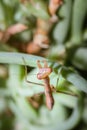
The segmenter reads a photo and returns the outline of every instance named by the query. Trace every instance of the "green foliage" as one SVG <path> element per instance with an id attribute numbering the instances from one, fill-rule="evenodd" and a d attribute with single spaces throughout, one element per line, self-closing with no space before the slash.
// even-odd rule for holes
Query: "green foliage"
<path id="1" fill-rule="evenodd" d="M 76 128 L 77 130 L 81 120 L 84 124 L 84 128 L 79 130 L 85 130 L 87 123 L 86 119 L 87 111 L 87 82 L 87 78 L 84 74 L 84 72 L 87 73 L 87 26 L 86 22 L 87 16 L 86 18 L 87 12 L 87 0 L 64 0 L 63 5 L 59 9 L 57 13 L 59 17 L 59 21 L 53 27 L 51 31 L 50 39 L 52 44 L 50 45 L 47 57 L 50 59 L 28 54 L 20 53 L 16 47 L 13 47 L 0 41 L 0 63 L 5 69 L 7 67 L 6 74 L 2 73 L 5 71 L 0 69 L 0 129 L 3 130 L 7 128 L 13 127 L 12 130 L 70 130 Z M 0 0 L 0 30 L 5 31 L 9 26 L 14 24 L 18 22 L 29 26 L 28 30 L 18 34 L 13 38 L 16 42 L 17 39 L 24 42 L 32 39 L 32 33 L 35 29 L 36 25 L 36 18 L 40 18 L 44 20 L 49 20 L 51 16 L 48 11 L 48 1 L 42 0 L 33 0 L 34 4 L 28 3 L 23 4 L 16 0 Z M 44 89 L 42 86 L 28 83 L 25 80 L 24 65 L 23 58 L 25 59 L 26 63 L 30 70 L 27 75 L 27 80 L 38 83 L 43 83 L 43 81 L 37 79 L 36 75 L 38 71 L 37 68 L 37 60 L 47 60 L 49 67 L 51 67 L 53 71 L 50 76 L 50 82 L 56 89 L 59 93 L 53 93 L 53 95 L 55 102 L 53 109 L 50 112 L 47 108 L 45 104 L 45 96 L 43 95 L 40 97 L 41 101 L 40 107 L 38 109 L 34 108 L 29 100 L 29 98 L 39 93 L 43 93 Z M 56 82 L 59 78 L 58 83 Z M 43 62 L 40 63 L 43 65 Z"/>
<path id="2" fill-rule="evenodd" d="M 50 15 L 49 15 L 46 2 L 39 0 L 35 0 L 33 5 L 29 3 L 29 4 L 26 5 L 27 9 L 28 9 L 27 12 L 29 11 L 29 13 L 37 17 L 47 20 L 50 18 Z"/>

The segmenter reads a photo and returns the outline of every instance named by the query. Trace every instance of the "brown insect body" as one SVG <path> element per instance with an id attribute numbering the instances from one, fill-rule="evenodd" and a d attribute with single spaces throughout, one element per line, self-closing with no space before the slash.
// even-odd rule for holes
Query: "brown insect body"
<path id="1" fill-rule="evenodd" d="M 44 67 L 41 66 L 40 61 L 37 61 L 37 64 L 39 68 L 39 74 L 38 72 L 37 77 L 39 80 L 43 79 L 44 83 L 45 94 L 46 98 L 46 104 L 49 110 L 51 110 L 52 109 L 54 104 L 54 100 L 52 94 L 51 88 L 49 80 L 49 75 L 52 71 L 53 70 L 49 67 L 48 66 L 46 61 L 44 61 Z"/>
<path id="2" fill-rule="evenodd" d="M 54 99 L 53 98 L 51 89 L 49 81 L 49 77 L 47 77 L 44 81 L 45 94 L 46 98 L 46 104 L 49 110 L 51 110 L 53 107 L 54 103 Z"/>

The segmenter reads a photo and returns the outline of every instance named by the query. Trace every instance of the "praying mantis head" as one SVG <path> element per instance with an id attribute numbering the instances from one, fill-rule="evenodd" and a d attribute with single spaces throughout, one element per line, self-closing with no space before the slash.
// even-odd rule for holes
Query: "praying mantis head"
<path id="1" fill-rule="evenodd" d="M 47 61 L 46 60 L 42 61 L 44 62 L 44 66 L 42 67 L 39 60 L 37 62 L 38 69 L 39 67 L 39 73 L 38 71 L 37 77 L 39 80 L 42 79 L 44 79 L 48 77 L 52 71 L 52 68 L 48 67 Z"/>

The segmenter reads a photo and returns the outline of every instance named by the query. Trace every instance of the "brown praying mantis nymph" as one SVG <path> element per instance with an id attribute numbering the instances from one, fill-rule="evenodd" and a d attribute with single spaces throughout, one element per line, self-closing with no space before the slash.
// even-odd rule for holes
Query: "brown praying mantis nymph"
<path id="1" fill-rule="evenodd" d="M 44 65 L 42 68 L 42 65 L 41 65 L 39 60 L 37 60 L 37 65 L 39 69 L 39 72 L 37 73 L 37 77 L 39 80 L 43 80 L 43 82 L 44 84 L 37 83 L 29 81 L 28 82 L 26 75 L 27 77 L 27 69 L 25 60 L 23 57 L 23 60 L 25 64 L 25 76 L 26 82 L 39 85 L 44 87 L 46 100 L 46 105 L 50 111 L 53 107 L 54 103 L 54 99 L 52 93 L 53 92 L 58 92 L 70 95 L 74 96 L 78 96 L 77 95 L 64 92 L 59 91 L 55 91 L 57 90 L 52 86 L 54 85 L 50 85 L 50 80 L 49 76 L 52 72 L 52 68 L 48 66 L 47 61 L 45 60 L 43 61 Z M 58 79 L 57 82 L 58 84 Z"/>
<path id="2" fill-rule="evenodd" d="M 52 69 L 50 67 L 49 68 L 47 63 L 45 59 L 43 62 L 44 62 L 44 67 L 42 67 L 39 60 L 37 62 L 38 69 L 39 67 L 39 72 L 37 73 L 37 77 L 40 81 L 41 80 L 43 79 L 45 92 L 46 100 L 46 104 L 49 110 L 50 108 L 50 111 L 53 107 L 54 103 L 54 99 L 52 93 L 50 82 L 49 76 L 52 71 Z"/>

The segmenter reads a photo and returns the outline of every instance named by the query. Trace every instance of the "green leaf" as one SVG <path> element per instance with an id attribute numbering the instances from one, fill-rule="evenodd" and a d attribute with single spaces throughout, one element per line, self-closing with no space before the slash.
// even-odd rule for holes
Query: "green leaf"
<path id="1" fill-rule="evenodd" d="M 78 89 L 81 91 L 85 92 L 86 94 L 87 92 L 87 81 L 82 77 L 78 74 L 69 69 L 63 67 L 61 71 L 62 75 L 65 79 L 71 83 Z"/>
<path id="2" fill-rule="evenodd" d="M 72 4 L 72 0 L 65 0 L 65 2 L 62 6 L 59 12 L 60 17 L 64 18 L 63 19 L 59 21 L 58 22 L 58 23 L 55 27 L 53 33 L 54 38 L 59 42 L 61 43 L 64 42 L 65 39 L 67 35 L 69 28 L 71 17 Z"/>
<path id="3" fill-rule="evenodd" d="M 42 60 L 40 61 L 45 60 L 45 58 L 38 56 L 31 55 L 22 53 L 18 53 L 14 52 L 16 53 L 12 52 L 0 52 L 0 63 L 14 64 L 25 65 L 24 61 L 23 63 L 23 57 L 25 59 L 26 63 L 26 65 L 33 67 L 37 67 L 37 60 Z"/>
<path id="4" fill-rule="evenodd" d="M 72 24 L 72 28 L 71 32 L 72 30 L 71 34 L 72 32 L 71 41 L 72 41 L 72 45 L 76 45 L 81 43 L 82 39 L 82 32 L 84 21 L 86 17 L 85 17 L 87 13 L 87 0 L 84 0 L 84 3 L 83 0 L 75 0 L 73 8 Z"/>
<path id="5" fill-rule="evenodd" d="M 81 69 L 87 70 L 87 48 L 79 48 L 74 55 L 74 56 L 72 60 L 72 64 Z"/>
<path id="6" fill-rule="evenodd" d="M 30 125 L 31 129 L 32 130 L 45 130 L 43 129 L 48 130 L 70 130 L 75 127 L 75 124 L 76 126 L 81 118 L 82 110 L 82 105 L 81 107 L 82 104 L 80 99 L 78 103 L 78 100 L 77 103 L 74 109 L 73 110 L 72 114 L 65 120 L 61 122 L 60 121 L 59 123 L 57 118 L 54 118 L 55 122 L 53 123 L 48 124 L 44 125 L 42 121 L 42 124 L 40 125 L 36 124 L 36 123 L 32 125 L 33 124 Z M 58 112 L 58 109 L 57 110 Z M 47 113 L 48 115 L 48 112 Z M 59 116 L 58 117 L 59 119 Z"/>
<path id="7" fill-rule="evenodd" d="M 35 0 L 34 3 L 34 4 L 29 3 L 29 5 L 27 2 L 26 6 L 30 14 L 31 13 L 33 15 L 42 19 L 48 20 L 50 17 L 49 13 L 48 12 L 47 5 L 45 3 L 47 2 L 43 3 L 45 2 L 40 0 Z"/>
<path id="8" fill-rule="evenodd" d="M 4 9 L 1 2 L 0 3 L 0 30 L 5 30 L 6 26 L 5 16 L 4 11 Z"/>

